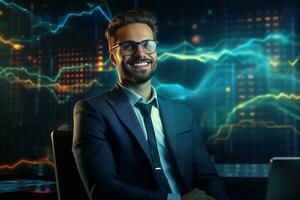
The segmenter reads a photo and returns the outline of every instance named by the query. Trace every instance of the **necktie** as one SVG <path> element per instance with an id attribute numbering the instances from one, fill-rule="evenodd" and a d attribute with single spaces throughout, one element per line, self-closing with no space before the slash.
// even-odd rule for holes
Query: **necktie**
<path id="1" fill-rule="evenodd" d="M 155 178 L 158 184 L 162 191 L 164 191 L 168 193 L 172 191 L 171 190 L 166 177 L 162 168 L 159 156 L 156 139 L 154 130 L 151 118 L 151 115 L 152 103 L 146 104 L 138 103 L 135 105 L 139 108 L 141 113 L 143 117 L 146 130 L 148 139 L 148 143 L 151 155 L 153 166 L 154 166 Z"/>

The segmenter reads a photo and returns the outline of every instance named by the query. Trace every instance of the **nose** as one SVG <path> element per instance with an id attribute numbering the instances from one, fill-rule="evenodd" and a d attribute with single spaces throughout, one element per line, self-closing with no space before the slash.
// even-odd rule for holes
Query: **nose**
<path id="1" fill-rule="evenodd" d="M 134 55 L 137 57 L 143 57 L 145 54 L 143 49 L 141 45 L 142 44 L 138 44 L 137 49 Z"/>

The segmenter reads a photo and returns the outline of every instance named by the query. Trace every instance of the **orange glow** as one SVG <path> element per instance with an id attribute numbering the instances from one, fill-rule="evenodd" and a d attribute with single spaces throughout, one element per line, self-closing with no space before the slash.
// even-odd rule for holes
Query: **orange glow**
<path id="1" fill-rule="evenodd" d="M 49 165 L 53 167 L 55 165 L 50 161 L 48 156 L 45 157 L 40 159 L 34 160 L 30 160 L 22 159 L 13 164 L 8 164 L 0 165 L 0 170 L 13 170 L 22 165 L 34 165 L 45 164 Z"/>
<path id="2" fill-rule="evenodd" d="M 99 71 L 103 71 L 104 70 L 103 66 L 103 62 L 101 61 L 100 60 L 97 64 L 97 70 Z"/>
<path id="3" fill-rule="evenodd" d="M 198 28 L 198 24 L 197 23 L 193 23 L 195 24 L 192 24 L 192 29 L 195 30 Z"/>
<path id="4" fill-rule="evenodd" d="M 21 49 L 25 47 L 19 44 L 15 44 L 13 43 L 9 40 L 4 39 L 1 35 L 0 37 L 0 42 L 2 42 L 4 44 L 9 45 L 15 49 L 16 50 L 21 50 Z"/>
<path id="5" fill-rule="evenodd" d="M 266 27 L 270 27 L 271 26 L 270 23 L 266 23 L 265 26 Z"/>
<path id="6" fill-rule="evenodd" d="M 14 49 L 19 50 L 25 47 L 23 46 L 18 44 L 14 44 L 13 47 Z"/>
<path id="7" fill-rule="evenodd" d="M 269 17 L 265 17 L 265 21 L 270 21 L 271 18 Z"/>
<path id="8" fill-rule="evenodd" d="M 199 34 L 197 35 L 192 36 L 192 37 L 191 41 L 195 44 L 199 44 L 200 43 L 202 38 L 201 37 Z"/>
<path id="9" fill-rule="evenodd" d="M 259 22 L 263 19 L 261 17 L 257 17 L 256 20 L 257 21 Z"/>
<path id="10" fill-rule="evenodd" d="M 62 85 L 58 84 L 56 85 L 57 87 L 56 88 L 58 92 L 68 92 L 69 89 L 67 85 Z"/>
<path id="11" fill-rule="evenodd" d="M 98 66 L 97 69 L 99 71 L 103 71 L 103 69 L 104 71 L 103 66 Z"/>

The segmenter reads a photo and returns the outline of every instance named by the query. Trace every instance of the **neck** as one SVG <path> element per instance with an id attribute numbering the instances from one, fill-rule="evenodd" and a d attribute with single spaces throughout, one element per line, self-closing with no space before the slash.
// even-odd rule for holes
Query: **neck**
<path id="1" fill-rule="evenodd" d="M 151 79 L 147 81 L 148 82 L 138 84 L 126 81 L 127 80 L 120 80 L 120 83 L 124 86 L 132 90 L 141 96 L 145 99 L 148 100 L 150 98 L 151 94 Z"/>

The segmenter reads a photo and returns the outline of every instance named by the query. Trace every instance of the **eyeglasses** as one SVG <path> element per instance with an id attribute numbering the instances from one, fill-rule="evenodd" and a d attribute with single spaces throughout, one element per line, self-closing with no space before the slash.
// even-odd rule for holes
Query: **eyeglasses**
<path id="1" fill-rule="evenodd" d="M 134 55 L 136 52 L 138 48 L 139 43 L 140 44 L 145 54 L 151 54 L 155 52 L 157 47 L 158 41 L 152 40 L 144 40 L 139 42 L 131 41 L 124 41 L 117 44 L 113 46 L 110 50 L 111 51 L 118 47 L 120 47 L 121 51 L 122 51 L 123 55 L 128 56 Z"/>

